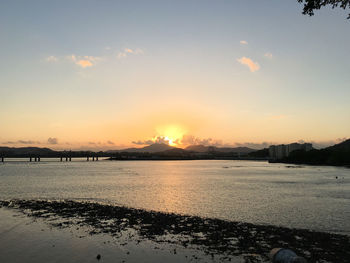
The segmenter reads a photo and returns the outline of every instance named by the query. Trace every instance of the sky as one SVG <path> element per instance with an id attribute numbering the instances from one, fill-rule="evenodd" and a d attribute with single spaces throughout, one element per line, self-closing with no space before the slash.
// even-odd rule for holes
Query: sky
<path id="1" fill-rule="evenodd" d="M 323 8 L 310 17 L 302 14 L 302 5 L 295 0 L 282 1 L 278 0 L 207 0 L 111 1 L 107 0 L 61 1 L 15 1 L 0 1 L 0 146 L 28 146 L 49 147 L 55 149 L 118 149 L 126 147 L 141 147 L 158 141 L 181 147 L 192 144 L 227 146 L 246 146 L 261 148 L 271 144 L 307 141 L 320 146 L 334 144 L 350 136 L 350 20 L 346 19 L 349 10 Z"/>

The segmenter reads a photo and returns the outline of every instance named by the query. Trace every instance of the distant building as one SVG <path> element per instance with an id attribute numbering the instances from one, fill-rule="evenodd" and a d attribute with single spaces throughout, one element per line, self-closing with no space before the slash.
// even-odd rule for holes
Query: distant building
<path id="1" fill-rule="evenodd" d="M 298 144 L 300 143 L 294 143 L 285 145 L 284 144 L 280 145 L 273 145 L 269 147 L 269 157 L 273 159 L 281 159 L 285 157 L 288 157 L 290 153 L 296 150 L 303 150 L 308 151 L 312 149 L 313 149 L 312 144 L 310 143 Z"/>

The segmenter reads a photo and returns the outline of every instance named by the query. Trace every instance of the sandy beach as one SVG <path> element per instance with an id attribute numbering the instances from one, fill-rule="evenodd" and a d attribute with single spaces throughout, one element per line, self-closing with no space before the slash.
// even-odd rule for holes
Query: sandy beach
<path id="1" fill-rule="evenodd" d="M 304 230 L 251 224 L 190 216 L 181 215 L 91 203 L 67 201 L 12 200 L 14 201 L 1 201 L 0 246 L 0 262 L 7 262 L 39 262 L 165 262 L 268 262 L 268 252 L 275 247 L 289 247 L 312 262 L 349 262 L 350 256 L 350 240 L 348 236 Z"/>

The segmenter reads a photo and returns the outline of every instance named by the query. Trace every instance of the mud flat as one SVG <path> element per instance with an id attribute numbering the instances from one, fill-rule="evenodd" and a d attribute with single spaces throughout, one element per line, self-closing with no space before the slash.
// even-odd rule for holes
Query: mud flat
<path id="1" fill-rule="evenodd" d="M 35 200 L 12 200 L 8 201 L 0 201 L 0 206 L 7 211 L 13 211 L 45 223 L 57 231 L 69 231 L 83 238 L 75 244 L 85 243 L 87 238 L 100 240 L 101 236 L 111 239 L 103 242 L 105 250 L 111 242 L 119 248 L 131 246 L 127 259 L 119 255 L 124 254 L 117 249 L 105 253 L 117 253 L 111 258 L 121 260 L 118 262 L 138 262 L 141 256 L 143 262 L 179 261 L 186 262 L 268 262 L 268 254 L 271 249 L 277 247 L 287 247 L 292 249 L 298 254 L 304 257 L 310 262 L 350 262 L 350 236 L 312 231 L 304 229 L 294 229 L 265 225 L 256 225 L 248 223 L 227 221 L 223 220 L 167 213 L 87 202 Z M 7 230 L 0 230 L 0 242 L 7 242 L 2 237 Z M 101 260 L 109 261 L 101 254 Z M 157 253 L 165 257 L 154 257 Z"/>

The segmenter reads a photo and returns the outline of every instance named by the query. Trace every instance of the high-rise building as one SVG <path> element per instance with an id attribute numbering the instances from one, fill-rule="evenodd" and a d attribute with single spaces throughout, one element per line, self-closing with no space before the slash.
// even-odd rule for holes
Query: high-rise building
<path id="1" fill-rule="evenodd" d="M 294 143 L 285 145 L 284 144 L 280 145 L 273 145 L 269 147 L 269 157 L 273 159 L 281 159 L 285 157 L 288 157 L 290 153 L 296 150 L 303 150 L 308 151 L 312 149 L 313 149 L 312 144 L 310 143 L 306 143 L 302 144 L 298 143 Z"/>

